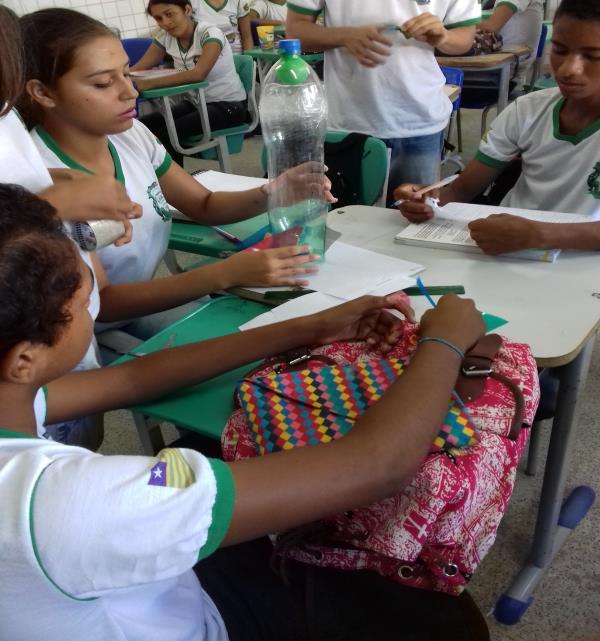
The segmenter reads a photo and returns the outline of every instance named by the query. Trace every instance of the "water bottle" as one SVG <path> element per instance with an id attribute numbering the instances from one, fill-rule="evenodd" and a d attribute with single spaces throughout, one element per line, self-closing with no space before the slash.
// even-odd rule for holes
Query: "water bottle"
<path id="1" fill-rule="evenodd" d="M 293 229 L 297 230 L 297 243 L 309 245 L 311 252 L 324 258 L 326 220 L 328 205 L 323 196 L 324 146 L 327 124 L 327 104 L 323 88 L 315 72 L 300 56 L 300 41 L 290 39 L 279 42 L 280 59 L 267 74 L 261 94 L 260 113 L 263 138 L 266 147 L 268 163 L 268 211 L 271 230 L 273 234 Z"/>

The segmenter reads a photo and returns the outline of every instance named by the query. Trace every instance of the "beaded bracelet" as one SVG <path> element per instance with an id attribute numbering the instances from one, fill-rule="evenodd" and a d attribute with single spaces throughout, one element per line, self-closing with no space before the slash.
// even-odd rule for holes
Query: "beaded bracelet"
<path id="1" fill-rule="evenodd" d="M 437 337 L 427 336 L 419 338 L 418 343 L 419 345 L 426 342 L 433 342 L 441 344 L 453 350 L 460 357 L 461 361 L 465 358 L 465 353 L 461 349 L 445 339 Z"/>

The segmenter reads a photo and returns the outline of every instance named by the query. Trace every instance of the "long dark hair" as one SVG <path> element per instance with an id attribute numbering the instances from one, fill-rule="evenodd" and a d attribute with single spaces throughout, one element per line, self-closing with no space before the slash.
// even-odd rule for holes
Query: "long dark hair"
<path id="1" fill-rule="evenodd" d="M 190 0 L 149 0 L 147 5 L 146 12 L 148 15 L 152 15 L 151 12 L 151 7 L 158 4 L 175 5 L 185 10 L 186 6 L 189 5 L 193 8 L 193 6 Z"/>
<path id="2" fill-rule="evenodd" d="M 4 116 L 12 108 L 19 98 L 23 85 L 23 46 L 21 38 L 18 19 L 15 13 L 3 5 L 0 5 L 0 56 L 0 117 Z"/>
<path id="3" fill-rule="evenodd" d="M 57 80 L 68 72 L 72 68 L 77 50 L 91 40 L 104 36 L 116 37 L 114 33 L 104 24 L 82 13 L 70 9 L 56 8 L 40 10 L 23 16 L 19 19 L 24 50 L 28 52 L 25 60 L 24 81 L 37 80 L 47 87 L 54 87 Z M 39 121 L 37 105 L 24 93 L 18 105 L 27 125 L 31 127 Z"/>

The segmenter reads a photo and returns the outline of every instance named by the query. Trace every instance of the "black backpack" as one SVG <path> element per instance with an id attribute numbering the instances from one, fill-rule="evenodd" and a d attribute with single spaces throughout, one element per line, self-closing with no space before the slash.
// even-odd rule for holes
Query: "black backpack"
<path id="1" fill-rule="evenodd" d="M 325 164 L 328 168 L 327 175 L 332 184 L 331 192 L 338 200 L 334 207 L 340 207 L 357 204 L 362 204 L 360 197 L 361 175 L 361 167 L 364 154 L 364 146 L 368 136 L 360 133 L 351 133 L 339 142 L 325 142 L 324 151 Z"/>

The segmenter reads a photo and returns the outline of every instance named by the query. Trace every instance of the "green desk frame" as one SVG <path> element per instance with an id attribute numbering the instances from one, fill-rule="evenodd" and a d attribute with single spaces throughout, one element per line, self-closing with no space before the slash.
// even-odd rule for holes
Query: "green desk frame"
<path id="1" fill-rule="evenodd" d="M 179 428 L 191 431 L 219 441 L 224 426 L 233 409 L 232 401 L 234 389 L 239 381 L 256 363 L 251 363 L 194 386 L 184 389 L 160 399 L 131 408 L 144 453 L 151 455 L 165 446 L 159 426 L 161 422 L 172 422 Z M 196 311 L 167 328 L 139 346 L 135 351 L 141 354 L 158 351 L 168 343 L 173 347 L 209 339 L 237 332 L 239 326 L 271 308 L 256 302 L 245 300 L 232 296 L 224 296 L 212 300 Z M 124 356 L 114 364 L 130 361 L 133 356 Z"/>

